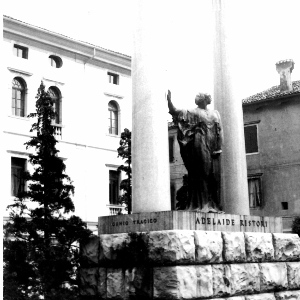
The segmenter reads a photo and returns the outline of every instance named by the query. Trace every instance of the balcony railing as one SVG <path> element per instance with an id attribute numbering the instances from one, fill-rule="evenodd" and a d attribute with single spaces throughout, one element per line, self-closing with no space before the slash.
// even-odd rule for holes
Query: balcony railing
<path id="1" fill-rule="evenodd" d="M 55 136 L 56 138 L 61 140 L 62 138 L 62 125 L 60 124 L 52 124 L 53 128 L 54 126 L 55 132 Z"/>
<path id="2" fill-rule="evenodd" d="M 109 210 L 110 215 L 117 215 L 121 213 L 124 214 L 125 212 L 124 207 L 121 205 L 116 205 L 110 204 L 109 206 L 108 204 Z"/>

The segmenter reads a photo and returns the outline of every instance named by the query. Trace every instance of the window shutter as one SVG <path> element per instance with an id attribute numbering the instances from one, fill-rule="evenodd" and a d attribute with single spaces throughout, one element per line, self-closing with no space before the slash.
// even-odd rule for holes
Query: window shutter
<path id="1" fill-rule="evenodd" d="M 256 153 L 258 152 L 258 148 L 257 129 L 257 125 L 252 125 L 250 126 L 246 126 L 244 127 L 245 139 L 245 144 L 246 152 L 247 154 L 252 153 Z"/>
<path id="2" fill-rule="evenodd" d="M 58 111 L 59 117 L 59 124 L 62 124 L 62 97 L 59 97 L 59 101 L 58 99 L 59 103 L 59 113 Z"/>

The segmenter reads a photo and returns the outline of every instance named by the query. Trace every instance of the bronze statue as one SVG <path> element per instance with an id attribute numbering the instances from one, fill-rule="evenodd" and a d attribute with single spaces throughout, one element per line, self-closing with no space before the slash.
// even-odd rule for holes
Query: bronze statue
<path id="1" fill-rule="evenodd" d="M 207 105 L 211 103 L 211 95 L 200 93 L 196 95 L 195 100 L 197 107 L 189 110 L 180 110 L 174 107 L 171 101 L 171 92 L 168 90 L 167 101 L 168 99 L 169 112 L 173 117 L 173 119 L 178 128 L 177 138 L 179 143 L 181 155 L 185 166 L 188 172 L 188 200 L 185 210 L 199 211 L 204 212 L 217 212 L 222 210 L 220 203 L 220 155 L 222 151 L 223 134 L 220 116 L 217 110 L 208 110 Z"/>

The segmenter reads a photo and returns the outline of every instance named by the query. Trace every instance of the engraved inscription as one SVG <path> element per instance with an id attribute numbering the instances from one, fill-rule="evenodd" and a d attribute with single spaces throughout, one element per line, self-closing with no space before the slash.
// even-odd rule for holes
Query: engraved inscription
<path id="1" fill-rule="evenodd" d="M 112 222 L 111 225 L 111 226 L 115 227 L 116 226 L 126 226 L 134 224 L 134 225 L 143 224 L 147 224 L 156 223 L 157 221 L 157 219 L 155 218 L 151 218 L 149 219 L 135 220 L 131 220 L 131 222 L 127 221 Z"/>
<path id="2" fill-rule="evenodd" d="M 197 216 L 196 221 L 196 225 L 199 224 L 206 225 L 204 224 L 213 225 L 218 225 L 235 226 L 235 220 L 233 219 L 219 219 L 203 217 L 199 218 Z M 247 220 L 240 220 L 240 226 L 265 227 L 267 227 L 267 221 Z"/>

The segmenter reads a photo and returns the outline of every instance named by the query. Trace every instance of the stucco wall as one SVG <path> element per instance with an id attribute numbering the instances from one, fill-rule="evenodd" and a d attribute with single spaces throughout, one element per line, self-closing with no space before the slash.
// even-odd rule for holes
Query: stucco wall
<path id="1" fill-rule="evenodd" d="M 42 79 L 47 89 L 51 86 L 56 86 L 62 94 L 62 137 L 57 146 L 60 151 L 60 156 L 65 159 L 67 173 L 71 178 L 75 187 L 75 194 L 73 198 L 75 204 L 76 212 L 84 221 L 97 222 L 98 216 L 109 215 L 109 168 L 123 163 L 121 159 L 117 158 L 117 150 L 119 146 L 120 134 L 126 126 L 131 130 L 131 91 L 130 58 L 110 51 L 102 50 L 98 47 L 95 58 L 93 58 L 93 46 L 63 37 L 38 28 L 32 28 L 27 24 L 14 20 L 4 19 L 4 38 L 2 43 L 3 55 L 3 91 L 1 104 L 2 138 L 5 156 L 3 160 L 2 175 L 3 180 L 2 199 L 2 212 L 12 200 L 10 193 L 11 156 L 28 159 L 29 151 L 25 149 L 24 142 L 29 141 L 32 119 L 12 116 L 11 109 L 11 100 L 12 80 L 15 76 L 23 78 L 27 85 L 26 106 L 25 115 L 35 111 L 35 104 L 37 91 Z M 108 135 L 108 102 L 112 100 L 116 101 L 119 107 L 120 117 L 119 136 Z M 28 60 L 13 55 L 13 49 L 14 43 L 29 48 Z M 58 55 L 64 63 L 61 68 L 52 68 L 48 60 L 49 55 Z M 108 70 L 119 75 L 119 85 L 109 84 L 107 74 Z M 28 170 L 32 169 L 28 164 Z"/>
<path id="2" fill-rule="evenodd" d="M 300 97 L 295 97 L 278 100 L 274 100 L 263 103 L 244 106 L 244 123 L 257 122 L 258 130 L 258 143 L 259 153 L 247 155 L 248 175 L 261 173 L 263 198 L 263 204 L 261 209 L 253 209 L 250 213 L 258 215 L 291 216 L 300 214 L 300 135 L 300 120 L 299 116 L 300 112 Z M 288 202 L 288 210 L 283 210 L 280 202 Z"/>

